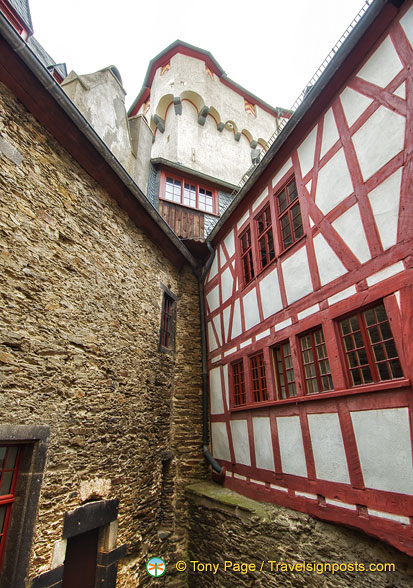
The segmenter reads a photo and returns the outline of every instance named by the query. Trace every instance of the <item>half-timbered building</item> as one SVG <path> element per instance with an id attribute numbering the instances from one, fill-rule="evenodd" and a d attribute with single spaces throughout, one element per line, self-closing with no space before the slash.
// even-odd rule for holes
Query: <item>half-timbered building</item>
<path id="1" fill-rule="evenodd" d="M 412 462 L 412 243 L 412 116 L 413 8 L 406 2 L 399 13 L 394 3 L 372 4 L 357 41 L 350 34 L 318 81 L 314 84 L 282 133 L 274 141 L 262 165 L 241 190 L 231 208 L 209 236 L 216 253 L 206 281 L 206 295 L 213 454 L 225 468 L 225 485 L 249 496 L 283 505 L 333 521 L 357 526 L 412 554 L 413 473 Z"/>

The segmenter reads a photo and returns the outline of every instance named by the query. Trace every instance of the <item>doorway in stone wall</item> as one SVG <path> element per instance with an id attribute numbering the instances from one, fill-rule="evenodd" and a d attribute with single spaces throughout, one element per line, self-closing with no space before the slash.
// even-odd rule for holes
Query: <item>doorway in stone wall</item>
<path id="1" fill-rule="evenodd" d="M 63 575 L 62 588 L 95 588 L 98 545 L 99 527 L 86 532 L 75 536 L 68 539 L 64 564 L 64 571 Z"/>

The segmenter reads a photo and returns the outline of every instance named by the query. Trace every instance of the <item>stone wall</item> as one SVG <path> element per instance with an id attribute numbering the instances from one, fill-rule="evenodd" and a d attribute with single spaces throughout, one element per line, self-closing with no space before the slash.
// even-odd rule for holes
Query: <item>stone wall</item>
<path id="1" fill-rule="evenodd" d="M 190 543 L 187 561 L 188 587 L 205 588 L 251 588 L 347 588 L 351 587 L 376 588 L 407 588 L 413 585 L 413 570 L 412 559 L 391 547 L 355 530 L 322 522 L 310 516 L 270 504 L 256 502 L 213 483 L 201 483 L 188 487 L 190 527 Z M 331 563 L 361 565 L 394 563 L 397 571 L 369 572 L 343 571 L 318 573 L 314 571 L 286 571 L 282 567 L 276 568 L 277 563 L 292 564 L 302 562 L 312 564 Z M 203 568 L 206 563 L 221 564 L 216 574 Z M 241 566 L 236 570 L 235 564 L 256 564 L 256 569 L 243 572 Z M 224 572 L 225 561 L 233 563 Z"/>
<path id="2" fill-rule="evenodd" d="M 183 487 L 192 478 L 206 475 L 201 450 L 201 397 L 199 316 L 197 282 L 189 269 L 177 270 L 105 192 L 5 89 L 0 85 L 0 268 L 0 403 L 2 425 L 50 425 L 50 437 L 37 517 L 29 577 L 50 569 L 54 543 L 61 539 L 64 513 L 95 497 L 120 499 L 118 544 L 127 543 L 128 556 L 119 563 L 118 587 L 127 588 L 147 583 L 144 561 L 147 555 L 181 556 L 186 544 Z M 162 295 L 161 282 L 177 296 L 177 332 L 175 353 L 158 352 Z"/>

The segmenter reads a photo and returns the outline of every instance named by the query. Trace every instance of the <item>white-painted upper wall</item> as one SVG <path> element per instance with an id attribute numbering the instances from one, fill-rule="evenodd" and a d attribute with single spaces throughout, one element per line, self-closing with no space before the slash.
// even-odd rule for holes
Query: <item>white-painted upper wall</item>
<path id="1" fill-rule="evenodd" d="M 155 126 L 151 118 L 156 114 L 165 120 L 165 132 L 156 131 L 155 139 L 152 150 L 152 158 L 161 157 L 237 185 L 242 176 L 252 164 L 250 140 L 265 143 L 276 130 L 276 117 L 256 105 L 256 116 L 246 112 L 244 98 L 241 94 L 223 84 L 214 73 L 213 80 L 207 71 L 204 60 L 177 53 L 170 59 L 170 69 L 161 75 L 162 67 L 158 68 L 154 76 L 151 88 L 149 109 L 145 115 L 154 130 Z M 204 125 L 198 123 L 198 113 L 204 105 L 210 109 Z M 174 97 L 182 99 L 182 114 L 177 116 L 172 102 Z M 216 129 L 219 123 L 227 125 L 221 132 Z M 240 140 L 235 140 L 235 133 L 241 133 Z M 139 112 L 144 114 L 143 104 Z"/>

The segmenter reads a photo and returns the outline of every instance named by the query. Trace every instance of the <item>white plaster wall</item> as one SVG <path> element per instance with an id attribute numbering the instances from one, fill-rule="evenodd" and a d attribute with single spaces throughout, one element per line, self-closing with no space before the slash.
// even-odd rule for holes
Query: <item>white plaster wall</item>
<path id="1" fill-rule="evenodd" d="M 323 157 L 327 152 L 338 140 L 339 136 L 333 113 L 332 109 L 330 108 L 325 115 L 324 119 L 321 149 L 320 156 Z"/>
<path id="2" fill-rule="evenodd" d="M 355 122 L 373 101 L 373 99 L 367 97 L 351 88 L 345 88 L 340 97 L 346 119 L 349 127 Z"/>
<path id="3" fill-rule="evenodd" d="M 401 408 L 372 410 L 353 412 L 351 414 L 363 476 L 366 487 L 386 491 L 413 495 L 413 478 L 412 455 L 409 416 L 409 411 L 407 407 Z"/>
<path id="4" fill-rule="evenodd" d="M 265 276 L 259 283 L 260 292 L 264 319 L 282 309 L 282 303 L 277 271 L 275 268 L 270 273 Z"/>
<path id="5" fill-rule="evenodd" d="M 388 178 L 368 194 L 375 220 L 383 247 L 385 250 L 397 243 L 397 236 L 399 212 L 400 194 L 402 174 L 402 168 L 400 168 Z"/>
<path id="6" fill-rule="evenodd" d="M 255 447 L 256 467 L 272 471 L 275 471 L 272 443 L 270 420 L 268 417 L 257 417 L 253 419 L 254 441 Z"/>
<path id="7" fill-rule="evenodd" d="M 227 408 L 229 408 L 229 387 L 228 368 L 228 364 L 227 364 L 223 366 L 222 370 L 224 385 L 224 390 Z"/>
<path id="8" fill-rule="evenodd" d="M 234 232 L 232 229 L 229 234 L 225 237 L 224 242 L 229 257 L 232 257 L 235 253 L 235 247 Z"/>
<path id="9" fill-rule="evenodd" d="M 155 74 L 151 90 L 151 109 L 149 114 L 153 114 L 157 104 L 163 95 L 171 93 L 178 97 L 183 91 L 193 91 L 199 94 L 207 106 L 212 106 L 218 111 L 222 121 L 233 120 L 241 132 L 244 128 L 250 131 L 254 138 L 262 137 L 266 140 L 275 132 L 275 118 L 270 114 L 260 108 L 258 109 L 256 118 L 245 111 L 244 98 L 235 91 L 221 83 L 216 75 L 212 81 L 205 69 L 205 64 L 203 60 L 181 54 L 177 54 L 171 58 L 171 69 L 164 75 L 160 77 L 160 67 Z"/>
<path id="10" fill-rule="evenodd" d="M 222 344 L 221 338 L 222 334 L 221 327 L 221 314 L 217 314 L 213 319 L 213 323 L 215 328 L 218 346 L 221 346 Z"/>
<path id="11" fill-rule="evenodd" d="M 390 82 L 401 70 L 403 66 L 400 60 L 392 42 L 388 35 L 381 44 L 358 73 L 358 76 L 367 81 L 378 86 L 383 87 L 387 86 Z"/>
<path id="12" fill-rule="evenodd" d="M 246 420 L 232 420 L 231 423 L 232 438 L 233 444 L 236 463 L 251 466 L 250 451 L 249 441 L 248 434 L 248 426 Z"/>
<path id="13" fill-rule="evenodd" d="M 313 290 L 308 262 L 307 252 L 305 247 L 302 247 L 282 263 L 282 269 L 285 287 L 288 303 L 290 304 L 308 294 Z"/>
<path id="14" fill-rule="evenodd" d="M 355 204 L 333 222 L 332 226 L 338 233 L 361 263 L 363 263 L 371 259 L 371 256 L 361 218 L 358 204 Z"/>
<path id="15" fill-rule="evenodd" d="M 210 352 L 213 351 L 218 348 L 218 347 L 212 326 L 211 321 L 209 321 L 208 324 L 208 348 Z"/>
<path id="16" fill-rule="evenodd" d="M 260 321 L 256 289 L 254 287 L 251 291 L 246 294 L 243 298 L 243 303 L 245 326 L 246 331 L 256 325 Z"/>
<path id="17" fill-rule="evenodd" d="M 234 282 L 230 268 L 227 268 L 222 274 L 221 278 L 222 290 L 222 302 L 224 303 L 231 296 L 233 288 L 233 284 Z"/>
<path id="18" fill-rule="evenodd" d="M 304 450 L 300 420 L 298 416 L 290 417 L 277 417 L 277 423 L 282 465 L 282 471 L 287 474 L 307 477 L 307 471 Z"/>
<path id="19" fill-rule="evenodd" d="M 287 173 L 292 167 L 292 161 L 290 157 L 286 162 L 272 179 L 272 185 L 274 188 L 277 184 Z"/>
<path id="20" fill-rule="evenodd" d="M 323 414 L 312 414 L 308 415 L 308 420 L 314 457 L 317 478 L 334 482 L 338 482 L 348 484 L 350 482 L 344 446 L 340 427 L 339 418 L 337 413 L 327 413 Z"/>
<path id="21" fill-rule="evenodd" d="M 353 192 L 353 186 L 343 150 L 342 148 L 319 170 L 315 201 L 317 205 L 325 215 Z"/>
<path id="22" fill-rule="evenodd" d="M 315 147 L 317 132 L 317 127 L 315 127 L 306 138 L 303 142 L 298 149 L 298 156 L 300 163 L 303 178 L 313 167 L 314 163 Z"/>
<path id="23" fill-rule="evenodd" d="M 181 122 L 180 117 L 176 116 L 173 105 L 173 103 L 168 110 L 165 120 L 165 130 L 163 134 L 158 130 L 156 130 L 154 143 L 152 144 L 151 158 L 161 157 L 168 160 L 175 162 L 177 161 L 179 131 Z M 195 109 L 192 108 L 194 112 L 193 117 L 195 117 Z M 147 121 L 151 121 L 149 117 Z"/>
<path id="24" fill-rule="evenodd" d="M 242 330 L 241 319 L 240 304 L 240 300 L 236 299 L 234 304 L 233 321 L 232 325 L 231 338 L 234 338 L 241 334 Z"/>
<path id="25" fill-rule="evenodd" d="M 209 272 L 208 281 L 209 281 L 218 274 L 218 264 L 217 255 L 215 255 Z"/>
<path id="26" fill-rule="evenodd" d="M 231 457 L 230 452 L 229 443 L 226 425 L 225 423 L 211 423 L 211 430 L 212 450 L 214 457 L 218 459 L 222 459 L 227 461 L 231 461 Z"/>
<path id="27" fill-rule="evenodd" d="M 223 318 L 224 334 L 224 338 L 225 342 L 229 340 L 228 333 L 230 316 L 231 310 L 231 306 L 227 306 L 223 311 Z"/>
<path id="28" fill-rule="evenodd" d="M 164 139 L 157 134 L 151 157 L 163 156 L 174 161 L 178 161 L 184 165 L 235 184 L 237 184 L 245 172 L 251 165 L 251 149 L 248 141 L 243 136 L 239 142 L 235 141 L 233 132 L 226 129 L 219 133 L 212 117 L 208 116 L 204 126 L 198 125 L 196 112 L 190 113 L 191 105 L 187 102 L 183 102 L 183 112 L 181 116 L 176 116 L 172 105 L 168 113 L 172 112 L 176 120 L 175 134 L 177 138 L 175 153 L 168 119 Z M 151 89 L 150 109 L 146 115 L 149 121 L 154 113 L 162 97 L 169 94 L 180 97 L 186 92 L 195 92 L 199 97 L 200 106 L 205 105 L 216 110 L 220 118 L 217 122 L 233 121 L 236 131 L 242 132 L 245 128 L 254 139 L 262 138 L 267 141 L 275 130 L 275 117 L 258 107 L 256 118 L 245 111 L 244 98 L 239 94 L 220 82 L 217 76 L 212 80 L 206 71 L 204 60 L 178 54 L 171 59 L 171 69 L 161 76 L 159 67 L 155 74 Z M 166 136 L 170 136 L 168 144 Z"/>
<path id="29" fill-rule="evenodd" d="M 323 236 L 319 232 L 313 240 L 314 248 L 320 277 L 320 281 L 322 285 L 326 284 L 345 274 L 347 270 L 346 269 L 338 257 L 327 242 Z"/>
<path id="30" fill-rule="evenodd" d="M 207 302 L 210 310 L 212 312 L 218 308 L 219 304 L 219 288 L 220 287 L 216 286 L 206 295 Z"/>
<path id="31" fill-rule="evenodd" d="M 379 169 L 402 150 L 404 145 L 405 125 L 405 118 L 381 105 L 366 122 L 353 136 L 353 142 L 358 158 L 362 174 L 365 181 L 375 173 Z"/>
<path id="32" fill-rule="evenodd" d="M 412 6 L 400 20 L 400 23 L 403 28 L 405 33 L 408 38 L 411 45 L 413 46 L 413 8 Z"/>
<path id="33" fill-rule="evenodd" d="M 255 211 L 265 199 L 268 195 L 268 188 L 266 188 L 258 197 L 254 202 L 252 205 L 252 209 L 254 213 Z"/>
<path id="34" fill-rule="evenodd" d="M 224 410 L 222 395 L 221 375 L 219 366 L 210 370 L 209 375 L 209 388 L 210 392 L 211 414 L 223 414 Z"/>

